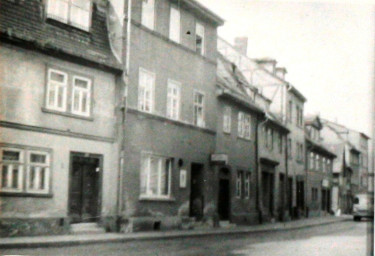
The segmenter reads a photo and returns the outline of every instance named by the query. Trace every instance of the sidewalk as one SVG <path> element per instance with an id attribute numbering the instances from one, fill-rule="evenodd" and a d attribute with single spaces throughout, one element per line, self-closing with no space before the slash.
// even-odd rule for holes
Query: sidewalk
<path id="1" fill-rule="evenodd" d="M 202 236 L 236 234 L 257 233 L 261 232 L 280 231 L 297 229 L 328 224 L 345 221 L 352 220 L 352 216 L 346 216 L 336 217 L 331 216 L 327 217 L 320 217 L 293 221 L 282 223 L 269 223 L 260 225 L 248 226 L 241 226 L 230 228 L 218 228 L 195 230 L 185 230 L 167 231 L 149 232 L 127 233 L 128 234 L 118 233 L 92 234 L 84 235 L 71 235 L 49 236 L 22 237 L 6 238 L 0 238 L 0 248 L 29 248 L 44 247 L 67 246 L 85 244 L 91 244 L 117 242 L 125 242 L 139 240 L 149 240 L 175 238 L 193 237 Z"/>

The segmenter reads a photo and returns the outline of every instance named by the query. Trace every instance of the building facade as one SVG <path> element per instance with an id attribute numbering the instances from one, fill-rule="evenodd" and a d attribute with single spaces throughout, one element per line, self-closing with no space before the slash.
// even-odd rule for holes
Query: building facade
<path id="1" fill-rule="evenodd" d="M 10 1 L 2 0 L 0 11 L 0 64 L 2 68 L 0 75 L 0 138 L 0 173 L 1 235 L 34 235 L 48 233 L 58 234 L 68 232 L 72 223 L 92 222 L 109 230 L 114 229 L 117 212 L 117 201 L 118 151 L 116 117 L 116 96 L 120 86 L 119 79 L 123 69 L 111 52 L 106 24 L 106 10 L 88 1 L 78 8 L 75 13 L 69 11 L 71 6 L 56 6 L 66 1 Z"/>
<path id="2" fill-rule="evenodd" d="M 210 165 L 210 154 L 214 152 L 217 119 L 216 114 L 216 49 L 217 27 L 224 22 L 220 18 L 194 1 L 173 1 L 163 0 L 133 1 L 131 8 L 131 31 L 127 32 L 130 42 L 129 57 L 129 77 L 127 92 L 126 118 L 124 133 L 124 162 L 121 205 L 124 230 L 133 231 L 148 229 L 166 229 L 179 226 L 182 220 L 191 217 L 200 220 L 211 210 L 213 203 L 211 182 L 213 169 Z"/>
<path id="3" fill-rule="evenodd" d="M 310 116 L 305 118 L 306 148 L 305 162 L 306 176 L 306 216 L 324 216 L 330 214 L 332 210 L 331 208 L 331 204 L 333 181 L 332 166 L 335 155 L 322 144 L 322 140 L 320 134 L 320 130 L 322 129 L 322 125 L 319 116 Z"/>

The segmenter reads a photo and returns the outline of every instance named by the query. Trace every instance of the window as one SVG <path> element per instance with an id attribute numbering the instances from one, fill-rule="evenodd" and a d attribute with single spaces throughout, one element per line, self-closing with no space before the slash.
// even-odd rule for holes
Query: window
<path id="1" fill-rule="evenodd" d="M 289 101 L 288 104 L 287 120 L 287 121 L 291 122 L 292 121 L 292 117 L 293 107 L 292 101 Z"/>
<path id="2" fill-rule="evenodd" d="M 332 161 L 329 159 L 328 158 L 326 163 L 327 165 L 327 172 L 330 172 L 328 173 L 332 172 Z"/>
<path id="3" fill-rule="evenodd" d="M 315 169 L 316 171 L 320 171 L 320 166 L 321 168 L 320 163 L 320 157 L 317 153 L 315 156 L 316 158 Z"/>
<path id="4" fill-rule="evenodd" d="M 89 116 L 90 114 L 91 89 L 91 80 L 82 77 L 74 76 L 73 79 L 72 105 L 72 113 L 80 115 Z"/>
<path id="5" fill-rule="evenodd" d="M 73 26 L 84 30 L 89 32 L 91 17 L 91 0 L 48 0 L 47 5 L 47 17 Z"/>
<path id="6" fill-rule="evenodd" d="M 236 196 L 240 198 L 242 197 L 242 186 L 243 182 L 242 184 L 243 178 L 243 171 L 237 171 L 236 189 Z"/>
<path id="7" fill-rule="evenodd" d="M 48 192 L 49 186 L 49 155 L 46 153 L 31 151 L 28 154 L 28 158 L 26 190 L 29 192 L 40 193 L 44 193 Z"/>
<path id="8" fill-rule="evenodd" d="M 142 111 L 148 112 L 152 112 L 153 111 L 153 107 L 154 95 L 153 97 L 154 83 L 155 79 L 154 74 L 143 69 L 139 69 L 139 79 L 138 100 L 138 109 Z"/>
<path id="9" fill-rule="evenodd" d="M 303 108 L 300 108 L 300 111 L 299 118 L 300 116 L 299 120 L 299 124 L 302 128 L 303 126 Z"/>
<path id="10" fill-rule="evenodd" d="M 92 80 L 88 78 L 57 70 L 52 68 L 48 68 L 47 75 L 47 88 L 45 105 L 47 109 L 55 111 L 64 112 L 75 115 L 89 117 L 91 114 L 91 104 L 92 84 Z M 67 104 L 67 102 L 71 102 L 71 104 Z"/>
<path id="11" fill-rule="evenodd" d="M 312 188 L 312 201 L 317 201 L 318 199 L 318 189 L 316 188 Z"/>
<path id="12" fill-rule="evenodd" d="M 250 198 L 250 182 L 251 174 L 250 172 L 246 172 L 245 175 L 244 190 L 244 192 L 245 198 Z"/>
<path id="13" fill-rule="evenodd" d="M 155 9 L 154 11 L 155 5 L 155 1 L 153 0 L 142 0 L 142 14 L 141 21 L 142 25 L 152 30 L 154 29 L 154 25 Z"/>
<path id="14" fill-rule="evenodd" d="M 315 170 L 315 157 L 313 152 L 310 152 L 310 157 L 309 166 L 310 168 L 308 169 L 312 170 Z"/>
<path id="15" fill-rule="evenodd" d="M 283 153 L 283 137 L 281 133 L 279 133 L 278 136 L 278 143 L 279 153 Z"/>
<path id="16" fill-rule="evenodd" d="M 49 69 L 48 72 L 47 93 L 46 96 L 47 96 L 46 103 L 47 108 L 54 110 L 62 111 L 66 111 L 67 86 L 67 73 L 52 69 Z"/>
<path id="17" fill-rule="evenodd" d="M 300 149 L 299 145 L 300 145 L 297 141 L 296 143 L 296 161 L 299 161 L 300 159 L 300 153 L 299 149 Z"/>
<path id="18" fill-rule="evenodd" d="M 290 137 L 288 140 L 288 157 L 291 158 L 292 158 L 292 141 Z"/>
<path id="19" fill-rule="evenodd" d="M 302 143 L 298 143 L 297 141 L 296 146 L 297 156 L 296 160 L 301 162 L 302 160 L 303 162 L 303 145 Z"/>
<path id="20" fill-rule="evenodd" d="M 204 114 L 204 94 L 197 91 L 194 91 L 194 125 L 196 125 L 200 127 L 205 127 Z"/>
<path id="21" fill-rule="evenodd" d="M 296 106 L 296 123 L 299 127 L 300 123 L 300 110 L 299 106 Z"/>
<path id="22" fill-rule="evenodd" d="M 8 148 L 0 148 L 0 183 L 1 187 L 0 191 L 3 192 L 36 193 L 45 194 L 49 193 L 50 188 L 49 184 L 50 172 L 50 154 L 46 152 L 35 151 L 26 149 Z"/>
<path id="23" fill-rule="evenodd" d="M 141 197 L 160 198 L 169 198 L 171 195 L 171 179 L 172 165 L 173 159 L 146 154 L 142 155 L 141 168 L 141 192 L 140 190 Z"/>
<path id="24" fill-rule="evenodd" d="M 325 172 L 327 171 L 327 167 L 326 158 L 322 157 L 322 171 Z"/>
<path id="25" fill-rule="evenodd" d="M 231 108 L 229 107 L 224 107 L 223 120 L 223 132 L 228 133 L 232 132 L 231 131 Z"/>
<path id="26" fill-rule="evenodd" d="M 180 43 L 180 11 L 175 7 L 171 7 L 170 12 L 170 19 L 169 34 L 169 38 L 174 41 L 178 43 Z"/>
<path id="27" fill-rule="evenodd" d="M 9 192 L 21 192 L 22 190 L 23 166 L 24 166 L 23 157 L 22 151 L 15 149 L 1 149 L 1 187 L 0 191 Z"/>
<path id="28" fill-rule="evenodd" d="M 244 112 L 239 112 L 238 115 L 238 137 L 243 138 L 250 140 L 251 138 L 251 116 L 243 113 Z"/>
<path id="29" fill-rule="evenodd" d="M 273 150 L 273 130 L 271 128 L 267 128 L 267 148 L 271 150 Z"/>
<path id="30" fill-rule="evenodd" d="M 205 53 L 205 31 L 204 26 L 199 23 L 196 23 L 196 52 L 202 55 L 206 54 Z"/>
<path id="31" fill-rule="evenodd" d="M 180 92 L 181 90 L 180 83 L 170 80 L 168 82 L 167 102 L 167 117 L 172 119 L 177 120 L 179 119 L 180 111 L 180 96 L 181 98 Z"/>

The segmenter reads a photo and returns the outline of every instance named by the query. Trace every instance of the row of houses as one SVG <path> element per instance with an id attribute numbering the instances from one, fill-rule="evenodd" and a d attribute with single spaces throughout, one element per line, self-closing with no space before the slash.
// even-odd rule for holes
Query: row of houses
<path id="1" fill-rule="evenodd" d="M 223 221 L 239 224 L 250 224 L 326 215 L 339 209 L 350 211 L 351 195 L 367 187 L 367 135 L 346 129 L 347 137 L 343 138 L 341 126 L 315 116 L 304 116 L 305 96 L 285 79 L 286 70 L 271 59 L 254 60 L 246 56 L 247 39 L 239 38 L 233 46 L 217 36 L 217 28 L 225 23 L 221 18 L 194 0 L 165 0 L 127 1 L 115 6 L 109 1 L 29 0 L 0 0 L 0 98 L 0 236 L 52 234 L 62 234 L 87 228 L 129 232 L 143 230 L 181 228 L 195 221 L 217 224 Z"/>

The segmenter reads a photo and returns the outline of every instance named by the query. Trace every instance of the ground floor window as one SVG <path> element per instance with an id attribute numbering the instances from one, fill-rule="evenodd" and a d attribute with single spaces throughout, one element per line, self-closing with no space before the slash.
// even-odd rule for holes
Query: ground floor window
<path id="1" fill-rule="evenodd" d="M 31 149 L 24 147 L 20 148 L 14 146 L 10 147 L 0 147 L 0 192 L 37 193 L 45 194 L 49 193 L 50 187 L 50 152 Z"/>
<path id="2" fill-rule="evenodd" d="M 162 198 L 169 198 L 171 195 L 171 176 L 173 158 L 164 157 L 147 154 L 143 154 L 141 162 L 141 197 Z"/>
<path id="3" fill-rule="evenodd" d="M 250 198 L 250 194 L 251 178 L 251 173 L 246 171 L 240 170 L 238 172 L 237 170 L 236 189 L 236 195 L 238 198 L 242 198 L 242 197 L 246 198 Z"/>

